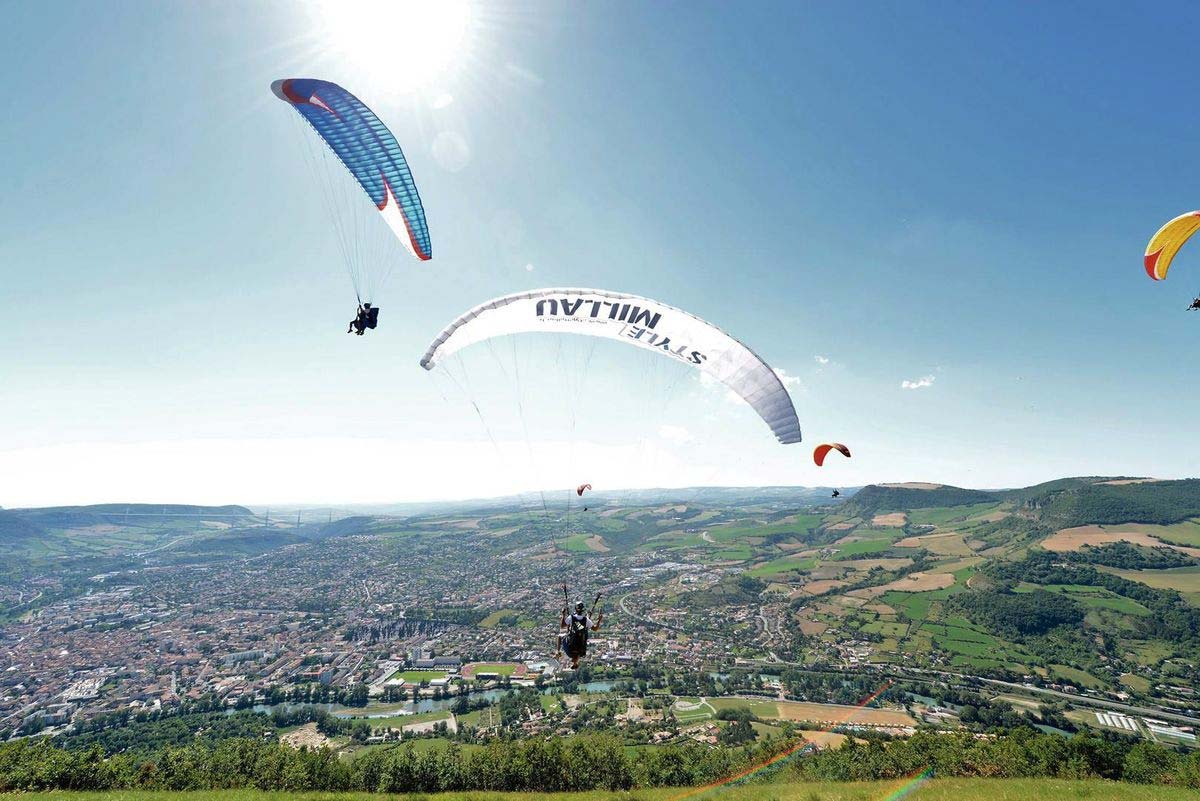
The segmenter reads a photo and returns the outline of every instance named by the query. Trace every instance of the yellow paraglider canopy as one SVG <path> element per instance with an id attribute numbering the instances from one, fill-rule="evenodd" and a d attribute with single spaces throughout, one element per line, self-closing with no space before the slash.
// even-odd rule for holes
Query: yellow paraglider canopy
<path id="1" fill-rule="evenodd" d="M 1173 259 L 1180 249 L 1196 231 L 1200 229 L 1200 211 L 1191 211 L 1175 218 L 1163 225 L 1151 239 L 1145 250 L 1144 264 L 1147 273 L 1153 280 L 1161 280 L 1165 279 Z"/>

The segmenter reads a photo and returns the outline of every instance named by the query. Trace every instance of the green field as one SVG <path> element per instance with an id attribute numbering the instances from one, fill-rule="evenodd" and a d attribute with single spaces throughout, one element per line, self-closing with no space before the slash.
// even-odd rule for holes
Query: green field
<path id="1" fill-rule="evenodd" d="M 1048 665 L 1052 674 L 1072 681 L 1081 686 L 1095 688 L 1101 688 L 1105 685 L 1101 680 L 1082 670 L 1063 665 L 1055 664 Z"/>
<path id="2" fill-rule="evenodd" d="M 1010 801 L 1053 798 L 1093 801 L 1194 801 L 1197 792 L 1193 789 L 1092 780 L 1080 781 L 1021 779 L 932 779 L 904 795 L 906 801 Z M 902 778 L 892 781 L 862 782 L 767 783 L 731 786 L 708 791 L 702 798 L 723 801 L 871 801 L 896 797 L 897 792 L 908 787 L 911 779 Z M 224 790 L 209 792 L 140 792 L 134 791 L 51 793 L 27 793 L 20 796 L 29 801 L 234 801 L 377 801 L 385 796 L 368 793 L 290 793 L 247 790 Z M 523 793 L 477 792 L 398 795 L 386 796 L 397 801 L 618 801 L 671 801 L 688 797 L 695 792 L 693 788 L 652 788 L 631 792 Z"/>
<path id="3" fill-rule="evenodd" d="M 907 619 L 919 622 L 924 620 L 928 616 L 930 603 L 934 600 L 929 597 L 930 593 L 910 593 L 894 591 L 884 593 L 880 598 L 883 603 L 900 611 Z"/>
<path id="4" fill-rule="evenodd" d="M 707 556 L 706 561 L 733 561 L 742 562 L 747 561 L 754 555 L 752 550 L 749 546 L 724 548 L 723 549 Z"/>
<path id="5" fill-rule="evenodd" d="M 1155 588 L 1162 588 L 1175 589 L 1185 593 L 1200 593 L 1200 567 L 1183 567 L 1157 570 L 1131 570 L 1111 569 L 1106 572 L 1112 572 L 1125 578 L 1143 583 Z"/>
<path id="6" fill-rule="evenodd" d="M 474 675 L 481 673 L 493 673 L 502 676 L 511 676 L 515 671 L 517 667 L 514 663 L 484 663 L 473 665 Z"/>
<path id="7" fill-rule="evenodd" d="M 406 684 L 419 684 L 425 681 L 446 678 L 448 674 L 444 671 L 414 670 L 409 670 L 395 673 L 392 678 L 402 678 Z"/>
<path id="8" fill-rule="evenodd" d="M 734 697 L 718 698 L 709 699 L 708 704 L 717 711 L 733 709 L 749 709 L 755 716 L 765 719 L 775 719 L 779 717 L 778 707 L 775 702 L 755 699 L 746 699 Z"/>
<path id="9" fill-rule="evenodd" d="M 572 553 L 589 553 L 592 549 L 587 545 L 587 541 L 591 536 L 588 534 L 577 534 L 562 540 L 556 540 L 555 544 L 562 549 Z"/>
<path id="10" fill-rule="evenodd" d="M 708 535 L 715 541 L 724 543 L 749 538 L 762 538 L 776 534 L 793 533 L 800 535 L 806 534 L 809 530 L 818 526 L 823 519 L 821 515 L 810 514 L 795 516 L 794 522 L 786 522 L 758 525 L 737 525 L 713 527 L 708 530 Z"/>
<path id="11" fill-rule="evenodd" d="M 817 563 L 816 558 L 806 557 L 783 557 L 760 565 L 747 572 L 747 575 L 756 577 L 771 576 L 793 571 L 805 571 L 813 569 Z"/>
<path id="12" fill-rule="evenodd" d="M 1092 608 L 1110 609 L 1124 614 L 1137 615 L 1149 615 L 1150 611 L 1137 602 L 1114 593 L 1103 588 L 1084 585 L 1045 585 L 1040 587 L 1048 591 L 1066 595 L 1083 605 Z M 1039 586 L 1023 584 L 1015 590 L 1019 593 L 1033 592 Z"/>
<path id="13" fill-rule="evenodd" d="M 996 501 L 963 506 L 943 507 L 910 510 L 907 514 L 910 524 L 917 525 L 931 525 L 940 526 L 953 521 L 958 521 L 985 514 L 998 508 L 1001 504 Z"/>
<path id="14" fill-rule="evenodd" d="M 1147 693 L 1151 690 L 1152 683 L 1144 677 L 1129 673 L 1121 675 L 1119 679 L 1120 683 L 1139 693 Z"/>
<path id="15" fill-rule="evenodd" d="M 520 610 L 512 609 L 503 609 L 495 611 L 488 615 L 485 619 L 481 621 L 479 625 L 484 628 L 492 628 L 498 625 L 501 619 L 510 616 L 516 616 L 520 614 Z"/>
<path id="16" fill-rule="evenodd" d="M 890 539 L 868 539 L 832 546 L 837 549 L 836 561 L 842 561 L 866 554 L 880 553 L 888 550 L 892 547 Z"/>
<path id="17" fill-rule="evenodd" d="M 1106 529 L 1117 531 L 1121 530 L 1141 532 L 1172 544 L 1185 546 L 1200 547 L 1200 521 L 1193 519 L 1169 525 L 1137 524 L 1126 524 L 1105 526 Z"/>

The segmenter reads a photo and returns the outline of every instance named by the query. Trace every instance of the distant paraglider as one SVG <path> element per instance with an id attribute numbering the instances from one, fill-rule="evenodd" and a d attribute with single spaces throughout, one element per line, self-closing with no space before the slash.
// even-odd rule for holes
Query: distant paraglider
<path id="1" fill-rule="evenodd" d="M 295 109 L 328 147 L 309 147 L 310 160 L 318 177 L 356 293 L 359 309 L 349 331 L 361 335 L 378 324 L 379 307 L 371 304 L 395 261 L 387 251 L 390 243 L 399 240 L 411 254 L 422 261 L 432 258 L 430 237 L 421 200 L 405 158 L 394 135 L 364 103 L 336 83 L 315 79 L 295 78 L 275 81 L 271 87 L 274 94 Z M 370 229 L 377 224 L 361 220 L 366 204 L 358 191 L 348 192 L 347 170 L 391 229 L 384 243 L 370 241 L 378 235 Z"/>
<path id="2" fill-rule="evenodd" d="M 826 443 L 817 446 L 814 450 L 813 455 L 814 463 L 819 467 L 823 466 L 823 463 L 826 457 L 831 450 L 836 450 L 849 459 L 851 454 L 847 446 L 840 443 Z"/>
<path id="3" fill-rule="evenodd" d="M 578 496 L 582 497 L 584 492 L 592 489 L 592 485 L 586 483 L 577 487 L 576 491 Z"/>
<path id="4" fill-rule="evenodd" d="M 1144 267 L 1149 277 L 1155 280 L 1164 280 L 1177 253 L 1200 228 L 1200 211 L 1191 211 L 1175 218 L 1163 225 L 1152 237 L 1146 248 L 1144 256 Z M 1192 310 L 1200 310 L 1200 297 L 1196 297 L 1188 308 Z"/>

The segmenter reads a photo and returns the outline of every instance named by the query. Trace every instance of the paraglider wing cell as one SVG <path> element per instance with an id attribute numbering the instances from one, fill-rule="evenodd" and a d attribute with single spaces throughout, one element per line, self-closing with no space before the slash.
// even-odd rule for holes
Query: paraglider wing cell
<path id="1" fill-rule="evenodd" d="M 709 323 L 679 309 L 643 297 L 604 290 L 569 288 L 548 288 L 500 297 L 474 308 L 455 320 L 435 339 L 419 363 L 430 370 L 442 359 L 468 346 L 494 337 L 527 332 L 586 335 L 611 339 L 670 358 L 713 376 L 748 403 L 764 421 L 782 444 L 801 442 L 801 431 L 791 398 L 776 373 L 748 347 Z"/>
<path id="2" fill-rule="evenodd" d="M 305 119 L 358 182 L 395 234 L 418 259 L 427 260 L 431 258 L 430 238 L 421 201 L 407 163 L 396 138 L 372 111 L 355 96 L 337 84 L 323 80 L 298 78 L 275 81 L 271 88 L 276 96 L 292 105 Z"/>
<path id="3" fill-rule="evenodd" d="M 1196 231 L 1200 229 L 1200 211 L 1192 211 L 1170 220 L 1158 230 L 1147 245 L 1144 256 L 1144 266 L 1148 276 L 1155 280 L 1164 280 L 1173 260 L 1180 249 Z"/>
<path id="4" fill-rule="evenodd" d="M 836 450 L 844 455 L 845 457 L 850 458 L 851 454 L 847 446 L 840 443 L 826 443 L 817 446 L 814 450 L 813 455 L 813 460 L 818 467 L 822 466 L 826 457 L 831 450 Z"/>

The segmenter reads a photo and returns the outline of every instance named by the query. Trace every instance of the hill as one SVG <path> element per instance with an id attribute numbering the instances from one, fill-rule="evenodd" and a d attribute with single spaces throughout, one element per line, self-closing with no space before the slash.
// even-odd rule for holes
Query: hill
<path id="1" fill-rule="evenodd" d="M 861 513 L 872 513 L 941 507 L 963 506 L 1000 500 L 999 494 L 985 491 L 966 489 L 946 485 L 918 483 L 869 485 L 858 492 L 848 506 Z"/>
<path id="2" fill-rule="evenodd" d="M 44 529 L 40 526 L 36 525 L 18 513 L 6 510 L 0 510 L 0 543 L 13 543 L 35 537 L 44 533 Z"/>
<path id="3" fill-rule="evenodd" d="M 0 553 L 31 556 L 76 556 L 84 554 L 111 555 L 157 551 L 169 543 L 176 543 L 195 536 L 259 525 L 259 521 L 252 511 L 240 505 L 208 506 L 180 504 L 99 504 L 95 505 L 25 508 L 0 510 Z"/>
<path id="4" fill-rule="evenodd" d="M 1094 478 L 1090 479 L 1066 479 L 1010 493 L 1008 497 L 1019 502 L 1045 519 L 1063 527 L 1123 523 L 1138 523 L 1167 525 L 1200 515 L 1200 479 L 1165 481 L 1122 478 Z"/>

